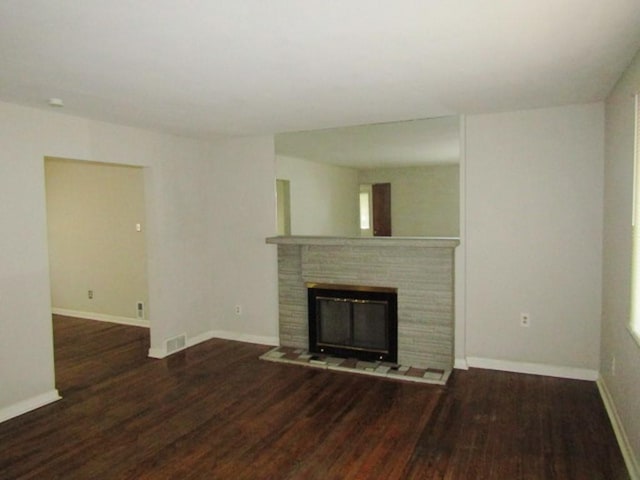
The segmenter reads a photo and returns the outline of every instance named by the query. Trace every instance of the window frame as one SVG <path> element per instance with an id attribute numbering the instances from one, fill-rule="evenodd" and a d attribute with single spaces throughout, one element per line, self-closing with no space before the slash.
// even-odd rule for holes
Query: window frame
<path id="1" fill-rule="evenodd" d="M 640 347 L 640 190 L 640 144 L 640 136 L 639 132 L 640 128 L 640 92 L 634 96 L 634 141 L 633 174 L 632 216 L 631 223 L 632 244 L 631 261 L 631 293 L 630 316 L 627 325 L 627 329 L 638 346 Z"/>

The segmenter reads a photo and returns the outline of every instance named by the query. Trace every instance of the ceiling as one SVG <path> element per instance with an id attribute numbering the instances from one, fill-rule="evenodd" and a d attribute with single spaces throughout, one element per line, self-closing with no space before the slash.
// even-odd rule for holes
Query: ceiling
<path id="1" fill-rule="evenodd" d="M 597 101 L 605 98 L 640 46 L 640 1 L 636 0 L 304 0 L 64 0 L 0 0 L 0 100 L 46 109 L 51 96 L 64 100 L 64 113 L 206 139 L 224 135 L 252 135 L 443 116 L 452 114 L 503 111 Z"/>

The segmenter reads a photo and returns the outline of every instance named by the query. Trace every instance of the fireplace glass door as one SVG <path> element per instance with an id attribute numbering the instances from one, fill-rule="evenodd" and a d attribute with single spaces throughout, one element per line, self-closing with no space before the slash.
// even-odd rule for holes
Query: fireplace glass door
<path id="1" fill-rule="evenodd" d="M 310 351 L 317 353 L 328 353 L 343 356 L 348 356 L 368 360 L 383 360 L 393 362 L 397 362 L 397 297 L 396 292 L 363 291 L 361 286 L 358 290 L 345 290 L 309 288 L 309 303 Z"/>

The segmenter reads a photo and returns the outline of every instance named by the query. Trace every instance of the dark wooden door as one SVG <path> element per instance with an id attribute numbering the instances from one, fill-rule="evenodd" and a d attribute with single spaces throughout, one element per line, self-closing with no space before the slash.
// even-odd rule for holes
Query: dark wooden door
<path id="1" fill-rule="evenodd" d="M 385 183 L 383 184 L 372 184 L 372 203 L 373 225 L 373 236 L 391 236 L 391 183 Z"/>

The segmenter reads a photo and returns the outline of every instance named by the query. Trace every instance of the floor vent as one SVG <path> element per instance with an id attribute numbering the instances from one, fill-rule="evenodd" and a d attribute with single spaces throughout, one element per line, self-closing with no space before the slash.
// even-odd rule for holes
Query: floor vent
<path id="1" fill-rule="evenodd" d="M 183 334 L 166 340 L 166 347 L 167 355 L 174 352 L 185 348 L 186 344 L 186 334 Z"/>

